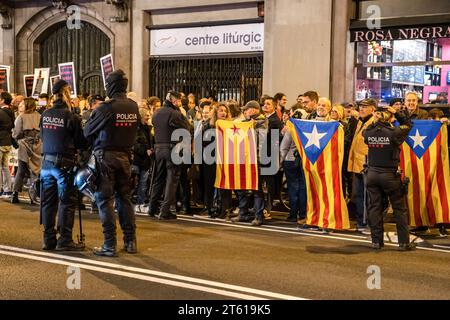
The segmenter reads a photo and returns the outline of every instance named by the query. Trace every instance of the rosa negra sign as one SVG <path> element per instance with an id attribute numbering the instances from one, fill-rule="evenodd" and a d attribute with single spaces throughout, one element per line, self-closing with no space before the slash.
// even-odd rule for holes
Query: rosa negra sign
<path id="1" fill-rule="evenodd" d="M 150 35 L 150 55 L 154 56 L 167 55 L 192 54 L 214 53 L 237 52 L 263 51 L 264 43 L 264 23 L 254 23 L 252 24 L 243 24 L 219 26 L 185 28 L 161 29 L 151 30 Z"/>
<path id="2" fill-rule="evenodd" d="M 351 42 L 357 42 L 382 41 L 404 40 L 425 39 L 446 38 L 450 38 L 450 25 L 445 24 L 443 25 L 417 27 L 403 27 L 391 28 L 371 29 L 351 30 Z"/>

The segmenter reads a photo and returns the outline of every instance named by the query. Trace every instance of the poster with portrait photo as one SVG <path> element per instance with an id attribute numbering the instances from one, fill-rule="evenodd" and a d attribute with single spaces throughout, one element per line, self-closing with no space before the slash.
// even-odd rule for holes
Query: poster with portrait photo
<path id="1" fill-rule="evenodd" d="M 113 61 L 112 54 L 109 54 L 100 58 L 100 62 L 102 73 L 103 81 L 105 89 L 106 89 L 106 79 L 108 75 L 114 71 L 114 65 Z"/>
<path id="2" fill-rule="evenodd" d="M 32 75 L 24 75 L 23 78 L 24 84 L 24 88 L 25 96 L 27 97 L 31 97 L 33 91 L 34 75 L 35 74 L 30 74 Z"/>
<path id="3" fill-rule="evenodd" d="M 38 98 L 41 93 L 45 93 L 48 94 L 50 68 L 35 68 L 34 71 L 34 79 L 33 84 L 32 95 L 31 96 L 36 99 Z"/>
<path id="4" fill-rule="evenodd" d="M 60 78 L 66 81 L 70 87 L 71 89 L 71 98 L 75 98 L 77 95 L 76 81 L 75 74 L 74 62 L 69 62 L 65 63 L 62 63 L 58 64 L 59 74 Z"/>
<path id="5" fill-rule="evenodd" d="M 51 76 L 50 79 L 50 92 L 52 92 L 52 89 L 56 82 L 61 79 L 60 75 L 55 75 L 57 76 Z"/>
<path id="6" fill-rule="evenodd" d="M 0 65 L 0 92 L 7 91 L 5 92 L 10 92 L 10 66 L 2 65 Z"/>

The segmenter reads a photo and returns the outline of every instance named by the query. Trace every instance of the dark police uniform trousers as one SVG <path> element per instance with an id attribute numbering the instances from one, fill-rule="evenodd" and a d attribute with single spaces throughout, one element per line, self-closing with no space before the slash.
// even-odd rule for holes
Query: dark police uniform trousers
<path id="1" fill-rule="evenodd" d="M 131 174 L 130 153 L 123 151 L 111 151 L 105 150 L 101 157 L 99 151 L 94 152 L 99 164 L 100 174 L 98 185 L 95 195 L 96 200 L 99 210 L 99 215 L 102 223 L 104 236 L 105 240 L 104 244 L 108 247 L 116 247 L 117 242 L 116 235 L 116 222 L 114 209 L 114 201 L 115 199 L 120 223 L 123 233 L 123 240 L 126 242 L 136 240 L 135 229 L 136 231 L 134 208 L 131 199 L 131 191 L 130 178 Z"/>
<path id="2" fill-rule="evenodd" d="M 149 208 L 149 214 L 157 214 L 157 203 L 164 191 L 164 198 L 160 207 L 160 212 L 163 216 L 170 214 L 170 206 L 176 203 L 176 193 L 181 172 L 181 168 L 180 165 L 176 165 L 172 162 L 171 155 L 172 148 L 176 144 L 168 143 L 162 143 L 158 144 L 155 144 L 155 150 L 156 168 L 154 182 L 151 195 L 151 200 Z"/>
<path id="3" fill-rule="evenodd" d="M 45 243 L 51 245 L 56 243 L 56 238 L 57 230 L 55 230 L 55 223 L 57 213 L 58 215 L 58 230 L 61 238 L 57 241 L 62 245 L 69 244 L 72 240 L 72 231 L 74 223 L 74 217 L 77 201 L 77 193 L 74 184 L 73 161 L 67 160 L 58 165 L 55 160 L 52 161 L 46 160 L 48 156 L 44 155 L 42 168 L 40 173 L 41 177 L 41 213 L 42 223 L 44 227 L 44 239 Z"/>
<path id="4" fill-rule="evenodd" d="M 408 219 L 406 206 L 402 192 L 402 185 L 400 176 L 397 173 L 397 169 L 393 168 L 369 167 L 367 174 L 367 189 L 369 197 L 369 203 L 368 212 L 369 224 L 371 231 L 373 243 L 383 243 L 384 228 L 383 227 L 383 213 L 384 209 L 383 204 L 383 194 L 387 195 L 391 203 L 396 221 L 397 231 L 399 244 L 405 244 L 409 243 Z"/>

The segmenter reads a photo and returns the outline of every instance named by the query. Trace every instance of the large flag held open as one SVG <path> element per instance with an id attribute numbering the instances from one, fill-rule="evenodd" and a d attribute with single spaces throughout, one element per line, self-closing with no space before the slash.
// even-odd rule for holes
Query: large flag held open
<path id="1" fill-rule="evenodd" d="M 253 122 L 235 122 L 223 120 L 216 121 L 216 174 L 215 187 L 221 189 L 244 190 L 258 190 L 258 177 L 256 137 L 255 131 L 253 126 Z"/>
<path id="2" fill-rule="evenodd" d="M 350 227 L 348 212 L 342 189 L 342 176 L 341 172 L 344 152 L 344 132 L 339 122 L 332 121 L 328 122 L 291 119 L 287 124 L 302 159 L 302 163 L 304 168 L 307 190 L 307 219 L 306 224 L 317 226 L 322 228 L 339 229 L 349 229 Z"/>
<path id="3" fill-rule="evenodd" d="M 401 147 L 400 164 L 404 175 L 410 179 L 408 190 L 407 199 L 411 226 L 432 226 L 438 223 L 449 223 L 450 190 L 449 159 L 447 141 L 447 127 L 438 121 L 430 120 L 414 120 L 412 129 L 411 129 L 405 142 Z"/>

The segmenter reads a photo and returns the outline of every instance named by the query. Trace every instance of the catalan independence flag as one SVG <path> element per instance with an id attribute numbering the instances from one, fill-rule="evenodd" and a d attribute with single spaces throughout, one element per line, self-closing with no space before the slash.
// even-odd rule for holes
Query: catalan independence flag
<path id="1" fill-rule="evenodd" d="M 400 164 L 404 175 L 410 179 L 408 190 L 407 199 L 411 226 L 433 226 L 437 223 L 450 223 L 450 214 L 449 210 L 450 204 L 450 184 L 449 159 L 447 141 L 448 137 L 447 126 L 440 123 L 440 121 L 430 120 L 414 120 L 412 129 L 410 131 L 406 140 L 401 147 Z"/>
<path id="2" fill-rule="evenodd" d="M 332 121 L 328 122 L 318 121 L 310 121 L 291 119 L 287 125 L 302 159 L 305 175 L 307 190 L 307 219 L 306 224 L 331 229 L 349 229 L 350 225 L 347 207 L 344 197 L 342 187 L 342 177 L 341 173 L 344 151 L 344 132 L 339 122 Z"/>
<path id="3" fill-rule="evenodd" d="M 218 120 L 216 123 L 216 174 L 215 187 L 220 189 L 243 190 L 258 190 L 258 185 L 257 148 L 256 134 L 253 126 L 253 122 L 236 122 L 224 120 Z"/>

